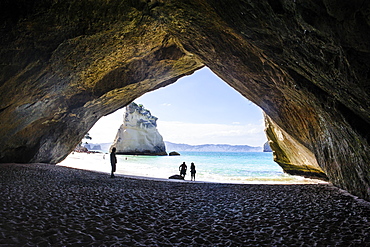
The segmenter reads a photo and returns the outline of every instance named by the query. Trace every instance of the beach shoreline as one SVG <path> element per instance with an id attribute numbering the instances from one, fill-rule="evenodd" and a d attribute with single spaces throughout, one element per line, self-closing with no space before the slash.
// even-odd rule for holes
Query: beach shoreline
<path id="1" fill-rule="evenodd" d="M 359 199 L 329 184 L 297 184 L 293 185 L 249 184 L 232 184 L 204 182 L 179 181 L 121 176 L 111 179 L 107 173 L 74 169 L 56 165 L 38 164 L 0 164 L 1 191 L 0 198 L 1 207 L 0 246 L 69 246 L 73 245 L 86 246 L 370 246 L 370 203 Z"/>
<path id="2" fill-rule="evenodd" d="M 251 164 L 246 164 L 244 169 L 250 172 L 243 175 L 244 170 L 239 166 L 237 173 L 234 169 L 232 176 L 224 173 L 227 169 L 220 169 L 225 171 L 221 172 L 219 167 L 215 166 L 211 168 L 201 163 L 197 163 L 197 168 L 196 181 L 232 184 L 308 184 L 327 183 L 329 182 L 318 179 L 307 178 L 300 176 L 294 176 L 284 173 L 282 169 L 277 164 L 272 162 L 272 156 L 271 161 L 275 167 L 263 168 L 263 173 L 270 168 L 273 170 L 278 168 L 279 172 L 273 176 L 264 174 L 255 175 L 253 169 L 259 169 L 261 164 L 254 164 L 252 169 Z M 157 157 L 152 160 L 146 156 L 118 156 L 117 170 L 115 174 L 133 178 L 150 179 L 158 179 L 161 181 L 165 181 L 171 176 L 175 174 L 179 174 L 178 167 L 172 157 L 161 158 L 159 163 L 155 161 Z M 80 169 L 101 172 L 109 172 L 111 167 L 108 159 L 104 159 L 106 154 L 75 153 L 70 155 L 58 165 Z M 170 162 L 172 170 L 163 169 L 163 163 Z M 226 167 L 234 165 L 228 164 L 226 160 L 222 160 L 222 166 Z M 183 160 L 190 159 L 185 155 L 179 159 Z M 190 179 L 189 171 L 185 179 Z M 220 162 L 219 157 L 213 161 Z M 243 161 L 248 160 L 245 156 Z"/>

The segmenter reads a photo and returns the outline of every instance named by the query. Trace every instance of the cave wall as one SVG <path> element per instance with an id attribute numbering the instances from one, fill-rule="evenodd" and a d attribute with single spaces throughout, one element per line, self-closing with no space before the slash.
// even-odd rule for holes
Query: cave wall
<path id="1" fill-rule="evenodd" d="M 186 11 L 193 6 L 187 2 L 176 3 L 176 10 L 169 8 L 168 17 L 171 31 L 180 41 L 185 49 L 199 56 L 204 64 L 209 67 L 225 81 L 263 109 L 267 116 L 294 141 L 313 153 L 307 159 L 314 156 L 321 169 L 334 184 L 362 197 L 369 199 L 370 190 L 369 144 L 367 129 L 369 129 L 369 86 L 369 22 L 369 3 L 365 1 L 262 1 L 208 1 L 197 4 L 198 13 Z M 290 160 L 301 160 L 297 156 L 302 154 L 289 152 Z M 276 142 L 274 146 L 289 147 L 289 143 Z M 191 20 L 178 23 L 173 18 Z M 175 16 L 170 14 L 176 12 Z"/>
<path id="2" fill-rule="evenodd" d="M 287 132 L 282 129 L 269 117 L 265 115 L 264 117 L 266 126 L 265 130 L 268 140 L 269 145 L 273 151 L 273 155 L 274 161 L 280 165 L 286 173 L 293 175 L 297 175 L 312 178 L 316 178 L 322 180 L 328 180 L 328 179 L 325 173 L 319 165 L 315 156 L 313 152 L 300 143 L 294 138 L 290 136 Z"/>
<path id="3" fill-rule="evenodd" d="M 122 6 L 121 0 L 100 5 L 101 1 L 67 1 L 51 4 L 45 11 L 46 5 L 38 6 L 35 1 L 35 13 L 30 14 L 26 19 L 20 19 L 15 27 L 7 32 L 3 29 L 3 34 L 9 41 L 2 44 L 1 55 L 2 63 L 1 72 L 0 109 L 1 129 L 0 162 L 34 162 L 57 163 L 69 154 L 99 118 L 121 108 L 146 92 L 171 83 L 204 65 L 190 55 L 157 23 L 127 2 Z M 137 8 L 143 8 L 146 6 L 138 3 Z"/>
<path id="4" fill-rule="evenodd" d="M 0 66 L 0 133 L 3 137 L 0 143 L 0 162 L 57 162 L 64 158 L 88 130 L 100 117 L 126 105 L 144 93 L 174 82 L 182 76 L 189 74 L 205 65 L 236 90 L 262 108 L 268 117 L 271 128 L 267 132 L 277 154 L 286 158 L 277 160 L 281 166 L 302 165 L 303 160 L 309 160 L 317 174 L 325 174 L 334 184 L 363 198 L 370 199 L 369 133 L 370 119 L 369 89 L 370 9 L 368 1 L 302 0 L 221 1 L 213 0 L 160 0 L 143 1 L 139 0 L 113 1 L 94 0 L 38 1 L 2 1 Z M 274 138 L 283 132 L 287 138 Z"/>

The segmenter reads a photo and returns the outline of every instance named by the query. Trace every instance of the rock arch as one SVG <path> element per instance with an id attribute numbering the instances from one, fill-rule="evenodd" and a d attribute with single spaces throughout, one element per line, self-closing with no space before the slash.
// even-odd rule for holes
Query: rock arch
<path id="1" fill-rule="evenodd" d="M 306 162 L 316 163 L 334 184 L 363 198 L 370 199 L 370 170 L 369 137 L 370 117 L 369 90 L 370 8 L 368 1 L 346 1 L 322 0 L 314 1 L 263 0 L 259 1 L 175 0 L 105 0 L 29 1 L 13 0 L 3 2 L 1 7 L 0 106 L 0 162 L 39 162 L 56 163 L 65 157 L 79 141 L 85 133 L 100 117 L 126 105 L 144 93 L 172 83 L 206 65 L 233 88 L 262 108 L 267 117 L 267 129 L 274 149 L 279 151 L 276 157 L 278 163 L 287 168 Z"/>

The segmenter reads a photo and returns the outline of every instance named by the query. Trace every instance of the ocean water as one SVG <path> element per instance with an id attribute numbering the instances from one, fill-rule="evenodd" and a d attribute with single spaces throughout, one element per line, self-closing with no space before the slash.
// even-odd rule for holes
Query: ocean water
<path id="1" fill-rule="evenodd" d="M 272 153 L 261 152 L 181 152 L 181 156 L 155 156 L 117 155 L 117 169 L 116 174 L 121 174 L 129 176 L 138 176 L 142 177 L 166 179 L 171 176 L 179 173 L 179 166 L 184 162 L 188 165 L 188 171 L 185 180 L 190 180 L 190 163 L 194 162 L 196 169 L 196 181 L 230 183 L 252 183 L 256 184 L 260 183 L 267 184 L 318 183 L 322 181 L 318 180 L 308 179 L 298 176 L 292 176 L 284 173 L 281 167 L 273 161 Z M 97 153 L 92 154 L 80 153 L 72 153 L 63 161 L 57 165 L 89 170 L 110 173 L 111 166 L 110 165 L 109 154 Z"/>

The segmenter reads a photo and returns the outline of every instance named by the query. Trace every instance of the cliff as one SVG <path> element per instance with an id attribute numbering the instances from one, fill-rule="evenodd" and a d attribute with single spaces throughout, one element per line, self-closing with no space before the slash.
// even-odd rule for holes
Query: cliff
<path id="1" fill-rule="evenodd" d="M 38 162 L 57 163 L 66 157 L 99 118 L 127 105 L 135 99 L 145 93 L 170 84 L 204 66 L 208 67 L 233 88 L 260 107 L 268 117 L 269 127 L 267 132 L 278 161 L 285 169 L 310 165 L 310 173 L 325 174 L 332 183 L 356 195 L 370 200 L 370 89 L 369 85 L 370 71 L 370 1 L 328 0 L 305 1 L 277 0 L 244 1 L 236 0 L 185 0 L 120 0 L 102 1 L 96 0 L 34 1 L 14 0 L 1 2 L 0 13 L 0 162 Z"/>
<path id="2" fill-rule="evenodd" d="M 142 105 L 138 105 L 135 103 L 130 103 L 126 108 L 123 123 L 120 127 L 118 131 L 115 139 L 111 147 L 116 147 L 117 151 L 115 152 L 118 154 L 151 155 L 167 155 L 165 145 L 162 137 L 159 133 L 157 129 L 157 118 L 151 114 L 149 110 L 145 109 Z"/>

